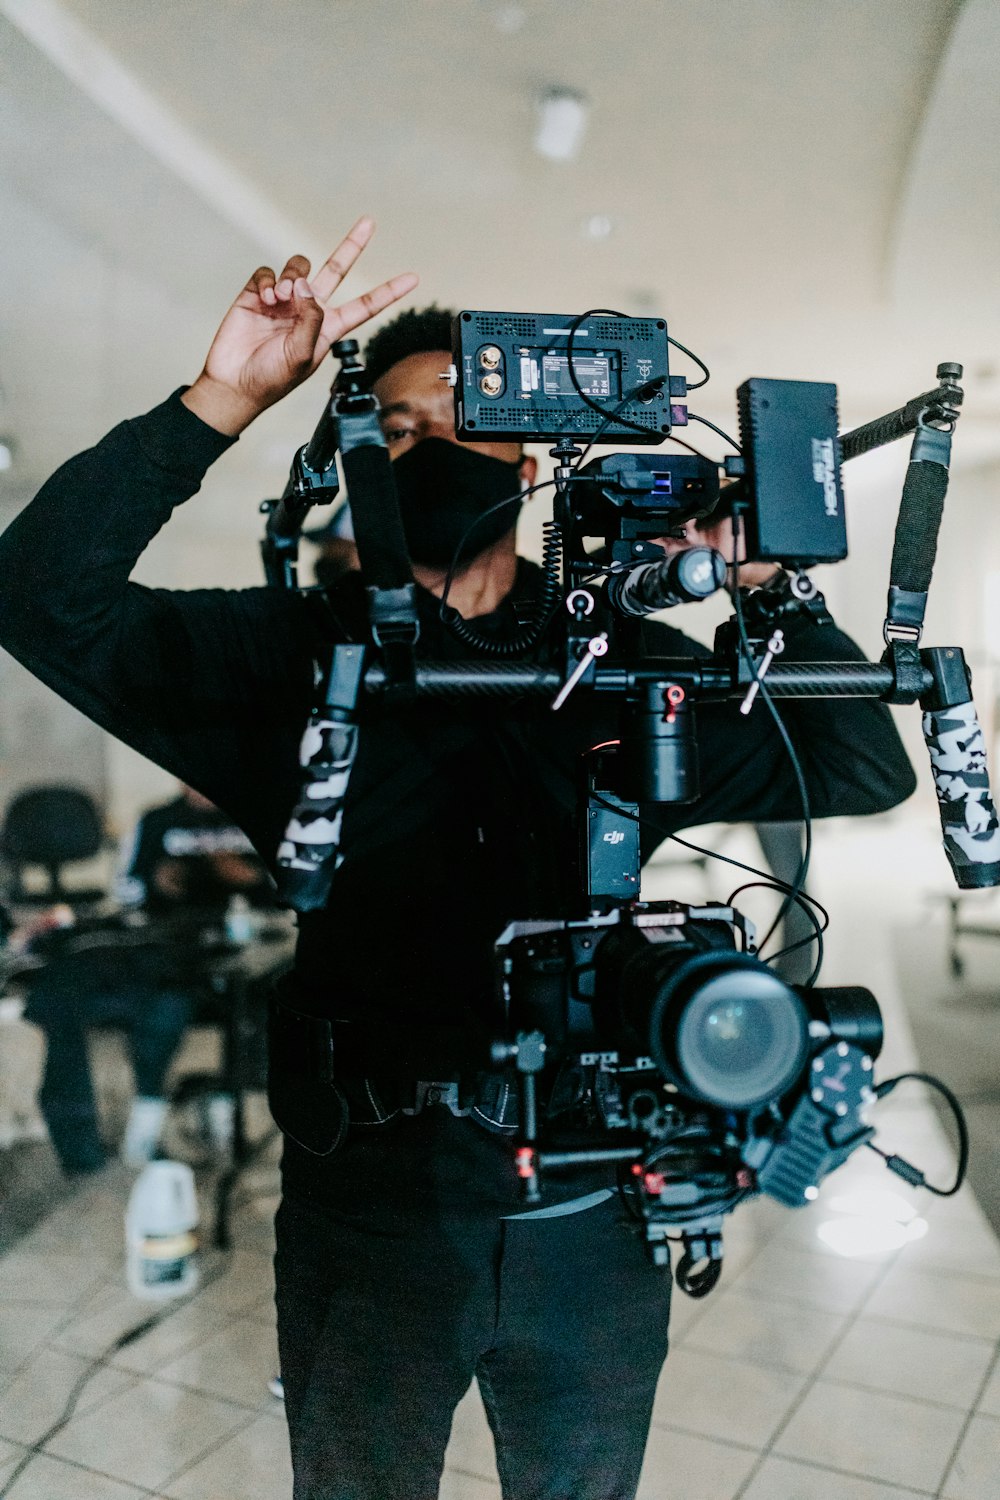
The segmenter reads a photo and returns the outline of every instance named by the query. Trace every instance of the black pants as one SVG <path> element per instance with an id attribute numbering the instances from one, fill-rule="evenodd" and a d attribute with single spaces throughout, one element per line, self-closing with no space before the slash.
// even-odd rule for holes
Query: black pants
<path id="1" fill-rule="evenodd" d="M 476 1375 L 494 1435 L 504 1500 L 630 1500 L 636 1493 L 657 1379 L 667 1351 L 670 1280 L 650 1265 L 641 1242 L 626 1226 L 618 1196 L 584 1212 L 540 1220 L 504 1220 L 521 1209 L 508 1140 L 433 1105 L 417 1117 L 397 1116 L 384 1125 L 353 1125 L 344 1146 L 328 1157 L 315 1157 L 286 1140 L 283 1201 L 277 1215 L 276 1293 L 281 1364 L 295 1475 L 294 1500 L 436 1500 L 454 1409 Z"/>
<path id="2" fill-rule="evenodd" d="M 41 972 L 32 989 L 24 1015 L 43 1030 L 47 1039 L 46 1064 L 38 1101 L 54 1147 L 66 1172 L 98 1170 L 107 1157 L 101 1138 L 87 1043 L 88 1028 L 111 1023 L 127 1030 L 138 1095 L 160 1096 L 168 1069 L 194 1012 L 194 997 L 177 984 L 170 984 L 161 977 L 162 961 L 153 956 L 100 950 L 54 961 Z"/>

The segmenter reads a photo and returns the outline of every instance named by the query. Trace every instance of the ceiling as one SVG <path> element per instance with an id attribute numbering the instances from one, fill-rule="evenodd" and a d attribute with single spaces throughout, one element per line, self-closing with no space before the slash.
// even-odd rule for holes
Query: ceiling
<path id="1" fill-rule="evenodd" d="M 0 0 L 0 434 L 17 442 L 16 468 L 0 481 L 12 505 L 68 454 L 195 375 L 219 316 L 254 266 L 300 249 L 323 254 L 361 211 L 373 212 L 381 230 L 365 261 L 366 280 L 413 267 L 423 276 L 419 298 L 454 305 L 568 312 L 598 305 L 666 315 L 674 334 L 708 360 L 714 374 L 700 409 L 724 426 L 734 420 L 733 387 L 750 374 L 836 380 L 845 425 L 879 413 L 931 384 L 939 360 L 963 360 L 970 380 L 958 461 L 1000 458 L 1000 7 L 992 0 L 434 0 L 176 0 Z M 308 387 L 262 420 L 231 461 L 263 494 L 280 485 L 291 451 L 314 425 L 319 392 Z M 546 162 L 532 150 L 536 97 L 554 84 L 583 91 L 592 105 L 582 152 L 573 163 Z M 610 234 L 589 239 L 583 225 L 594 214 L 610 219 Z"/>

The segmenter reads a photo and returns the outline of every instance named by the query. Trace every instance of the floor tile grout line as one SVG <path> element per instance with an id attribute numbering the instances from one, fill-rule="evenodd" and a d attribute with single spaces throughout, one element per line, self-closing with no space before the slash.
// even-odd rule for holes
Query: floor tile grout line
<path id="1" fill-rule="evenodd" d="M 888 1317 L 884 1314 L 873 1315 L 883 1322 L 899 1328 L 909 1329 L 918 1332 L 971 1341 L 982 1341 L 979 1336 L 939 1325 L 913 1322 L 905 1319 Z M 783 1306 L 794 1306 L 817 1312 L 822 1312 L 852 1320 L 861 1315 L 861 1309 L 840 1313 L 830 1307 L 787 1297 L 778 1298 L 775 1293 L 775 1300 L 780 1300 Z M 865 1302 L 870 1294 L 865 1293 Z M 878 1288 L 873 1285 L 872 1292 Z"/>
<path id="2" fill-rule="evenodd" d="M 932 1409 L 948 1411 L 967 1411 L 966 1402 L 943 1402 L 907 1391 L 890 1390 L 883 1386 L 873 1386 L 860 1381 L 827 1375 L 825 1379 L 831 1384 L 848 1389 L 866 1391 L 889 1396 L 927 1406 Z M 718 1350 L 684 1342 L 682 1346 L 686 1351 L 719 1359 L 751 1363 L 758 1368 L 806 1378 L 812 1374 L 814 1370 L 807 1370 L 772 1359 L 757 1356 L 751 1361 L 743 1360 L 743 1356 L 722 1354 Z M 842 1341 L 840 1331 L 831 1338 L 831 1344 Z M 974 1340 L 979 1343 L 994 1347 L 993 1341 Z M 963 1343 L 973 1341 L 962 1339 Z M 817 1358 L 823 1359 L 822 1352 Z M 831 1354 L 837 1351 L 831 1348 Z"/>
<path id="3" fill-rule="evenodd" d="M 240 1320 L 238 1315 L 227 1315 L 224 1321 L 209 1329 L 193 1335 L 190 1341 L 186 1340 L 174 1350 L 164 1356 L 163 1366 L 194 1352 L 206 1342 L 217 1334 L 226 1330 Z M 127 1370 L 146 1378 L 154 1378 L 158 1376 L 159 1366 L 155 1365 L 147 1369 L 137 1371 L 135 1366 L 130 1366 L 113 1359 L 108 1361 L 115 1369 Z M 138 1339 L 135 1346 L 141 1346 L 142 1339 Z M 152 1328 L 150 1334 L 156 1331 Z M 117 1352 L 124 1353 L 124 1349 Z"/>
<path id="4" fill-rule="evenodd" d="M 247 1402 L 234 1397 L 222 1395 L 216 1391 L 177 1380 L 168 1379 L 160 1375 L 151 1373 L 139 1378 L 140 1382 L 144 1380 L 151 1383 L 162 1385 L 174 1390 L 179 1390 L 203 1397 L 209 1398 L 244 1411 L 259 1413 L 267 1408 L 264 1399 L 266 1393 L 266 1386 L 262 1388 L 262 1401 L 260 1406 L 252 1406 Z"/>
<path id="5" fill-rule="evenodd" d="M 28 1445 L 27 1450 L 34 1456 L 40 1456 L 57 1463 L 108 1479 L 127 1488 L 132 1488 L 145 1495 L 158 1496 L 158 1491 L 133 1480 L 123 1480 L 118 1476 L 61 1455 L 56 1454 L 36 1445 Z M 27 1465 L 24 1473 L 30 1472 L 31 1465 Z M 18 1500 L 15 1493 L 12 1500 Z"/>
<path id="6" fill-rule="evenodd" d="M 67 1316 L 41 1340 L 34 1345 L 23 1361 L 12 1369 L 10 1379 L 0 1385 L 0 1392 L 8 1390 L 30 1364 L 42 1348 L 54 1347 L 52 1341 L 63 1334 L 66 1330 L 103 1288 L 103 1284 L 87 1294 L 67 1312 Z"/>
<path id="7" fill-rule="evenodd" d="M 767 1459 L 774 1451 L 774 1446 L 800 1409 L 850 1331 L 860 1319 L 871 1298 L 898 1262 L 900 1256 L 898 1251 L 894 1256 L 888 1259 L 880 1275 L 873 1279 L 872 1285 L 853 1313 L 846 1318 L 840 1331 L 820 1357 L 814 1369 L 765 1444 L 760 1458 L 735 1493 L 731 1500 L 742 1500 L 749 1485 L 760 1471 Z"/>
<path id="8" fill-rule="evenodd" d="M 77 1360 L 84 1365 L 95 1364 L 93 1374 L 95 1378 L 101 1368 L 108 1368 L 130 1377 L 127 1383 L 116 1391 L 112 1391 L 81 1410 L 75 1410 L 66 1427 L 70 1426 L 80 1418 L 94 1416 L 106 1403 L 131 1391 L 143 1382 L 158 1379 L 154 1371 L 137 1371 L 132 1367 L 117 1364 L 105 1356 L 84 1353 L 52 1344 L 50 1340 L 59 1330 L 55 1330 L 53 1335 L 35 1348 L 29 1358 L 16 1370 L 15 1380 L 25 1373 L 34 1359 L 42 1349 Z M 244 1403 L 235 1401 L 230 1398 L 216 1396 L 214 1392 L 206 1392 L 196 1387 L 187 1386 L 180 1382 L 158 1381 L 173 1388 L 189 1390 L 196 1394 L 206 1395 L 244 1411 L 251 1409 Z M 178 1351 L 176 1356 L 170 1355 L 165 1362 L 190 1352 L 203 1340 L 196 1338 L 194 1344 Z M 238 1320 L 238 1313 L 228 1316 L 213 1332 L 217 1332 Z M 46 1456 L 58 1456 L 34 1445 L 30 1445 L 35 1452 L 46 1452 Z M 192 1297 L 190 1306 L 194 1304 L 196 1297 Z M 9 1384 L 3 1389 L 10 1390 Z M 151 1334 L 156 1329 L 149 1329 Z"/>
<path id="9" fill-rule="evenodd" d="M 847 1477 L 856 1478 L 871 1484 L 880 1484 L 891 1490 L 897 1490 L 902 1495 L 919 1497 L 919 1500 L 938 1500 L 934 1491 L 919 1488 L 890 1481 L 873 1479 L 871 1475 L 862 1473 L 857 1470 L 838 1468 L 805 1457 L 774 1453 L 769 1453 L 764 1457 L 798 1465 L 841 1478 Z M 731 1499 L 738 1500 L 746 1485 L 756 1474 L 751 1474 Z"/>
<path id="10" fill-rule="evenodd" d="M 871 1324 L 879 1324 L 894 1330 L 905 1330 L 954 1340 L 962 1343 L 983 1344 L 993 1347 L 994 1343 L 993 1338 L 958 1331 L 935 1325 L 916 1324 L 878 1314 L 867 1315 L 862 1311 L 859 1316 L 861 1321 Z"/>
<path id="11" fill-rule="evenodd" d="M 975 1399 L 966 1415 L 961 1429 L 951 1452 L 936 1493 L 937 1500 L 943 1495 L 959 1453 L 975 1417 L 980 1414 L 978 1410 L 979 1404 L 995 1370 L 1000 1366 L 1000 1341 L 998 1341 L 994 1356 L 981 1382 Z"/>
<path id="12" fill-rule="evenodd" d="M 91 1404 L 81 1409 L 79 1405 L 75 1407 L 70 1421 L 66 1423 L 67 1429 L 79 1417 L 89 1417 L 95 1415 L 103 1405 L 115 1397 L 123 1395 L 134 1388 L 139 1382 L 140 1377 L 134 1375 L 134 1372 L 129 1372 L 133 1378 L 126 1382 L 126 1384 L 100 1397 Z M 37 1440 L 24 1445 L 36 1451 L 44 1451 Z M 95 1369 L 94 1378 L 99 1373 L 99 1369 Z M 105 1364 L 98 1368 L 109 1368 Z M 81 1363 L 90 1363 L 84 1359 Z M 8 1437 L 7 1441 L 16 1441 Z M 45 1433 L 50 1429 L 46 1428 Z"/>
<path id="13" fill-rule="evenodd" d="M 949 1339 L 965 1344 L 984 1345 L 992 1349 L 996 1345 L 993 1339 L 935 1326 L 919 1325 L 878 1315 L 866 1318 L 862 1310 L 858 1315 L 859 1319 L 870 1324 L 877 1323 L 887 1328 Z M 677 1343 L 698 1352 L 722 1358 L 738 1358 L 739 1356 L 723 1354 L 717 1349 L 705 1345 L 689 1344 L 688 1335 L 696 1325 L 692 1324 L 678 1338 Z M 790 1365 L 783 1364 L 779 1361 L 755 1357 L 754 1363 L 782 1369 L 794 1373 L 809 1373 Z M 837 1318 L 853 1317 L 854 1313 L 839 1314 L 827 1309 L 809 1305 L 808 1310 Z M 759 1308 L 760 1302 L 747 1296 L 746 1300 Z M 859 1382 L 839 1381 L 844 1384 L 855 1384 Z M 784 1308 L 790 1305 L 785 1301 L 780 1305 Z M 794 1304 L 805 1308 L 808 1304 Z M 945 1405 L 952 1403 L 934 1403 Z"/>
<path id="14" fill-rule="evenodd" d="M 850 1381 L 828 1375 L 823 1377 L 828 1383 L 846 1389 L 881 1395 L 913 1403 L 934 1410 L 948 1412 L 961 1411 L 964 1415 L 969 1411 L 966 1403 L 948 1403 L 906 1392 L 891 1390 L 881 1386 L 873 1386 L 860 1382 Z"/>
<path id="15" fill-rule="evenodd" d="M 261 1413 L 255 1411 L 248 1414 L 247 1420 L 212 1442 L 189 1461 L 183 1464 L 161 1481 L 157 1488 L 157 1494 L 165 1493 L 169 1487 L 235 1438 L 246 1432 Z"/>

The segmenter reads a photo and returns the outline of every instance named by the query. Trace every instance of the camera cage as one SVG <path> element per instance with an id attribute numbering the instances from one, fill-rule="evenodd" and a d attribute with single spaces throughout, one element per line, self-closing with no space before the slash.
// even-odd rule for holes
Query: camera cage
<path id="1" fill-rule="evenodd" d="M 1000 885 L 1000 831 L 988 786 L 984 748 L 962 649 L 919 646 L 946 486 L 952 433 L 962 404 L 961 365 L 940 364 L 937 385 L 875 421 L 840 435 L 834 386 L 812 382 L 749 380 L 738 391 L 742 450 L 719 466 L 699 454 L 614 454 L 584 461 L 598 442 L 661 443 L 688 420 L 687 383 L 669 372 L 667 322 L 593 310 L 578 317 L 465 311 L 454 320 L 456 436 L 553 440 L 555 506 L 544 563 L 546 610 L 498 659 L 438 663 L 418 659 L 415 591 L 378 410 L 353 339 L 333 346 L 341 366 L 314 437 L 296 455 L 282 500 L 265 502 L 264 563 L 269 583 L 294 588 L 298 537 L 308 508 L 336 497 L 344 474 L 367 595 L 373 645 L 336 645 L 303 740 L 304 786 L 279 851 L 279 889 L 299 912 L 324 906 L 338 862 L 340 821 L 356 751 L 358 703 L 370 693 L 395 701 L 476 694 L 547 697 L 554 711 L 580 689 L 613 694 L 623 705 L 622 747 L 589 756 L 581 807 L 581 904 L 578 918 L 515 920 L 497 940 L 498 978 L 511 1030 L 494 1048 L 492 1063 L 516 1070 L 521 1110 L 514 1159 L 528 1203 L 540 1202 L 542 1176 L 550 1167 L 615 1160 L 623 1164 L 626 1196 L 656 1263 L 669 1265 L 668 1238 L 682 1240 L 676 1279 L 693 1296 L 709 1292 L 721 1270 L 723 1216 L 761 1190 L 794 1207 L 816 1196 L 819 1180 L 874 1136 L 868 1118 L 882 1024 L 870 993 L 784 987 L 757 956 L 752 926 L 734 909 L 639 902 L 639 804 L 687 802 L 697 795 L 696 703 L 738 697 L 747 712 L 756 697 L 850 696 L 921 705 L 947 855 L 960 888 Z M 634 1025 L 616 1037 L 594 1031 L 593 999 L 579 992 L 595 950 L 611 932 L 628 936 L 624 967 L 646 964 L 651 937 L 669 935 L 677 962 L 660 968 L 648 1020 L 709 1010 L 733 1027 L 732 986 L 755 987 L 798 1039 L 783 1083 L 749 1106 L 707 1096 L 662 1052 L 670 1037 L 643 1050 Z M 896 527 L 881 662 L 781 663 L 780 610 L 823 607 L 805 569 L 846 556 L 841 463 L 911 433 L 914 437 Z M 763 590 L 743 601 L 708 659 L 673 660 L 632 656 L 627 618 L 715 591 L 735 562 L 708 551 L 685 573 L 655 540 L 721 506 L 747 538 L 747 559 L 775 561 L 794 571 L 777 612 Z M 588 1097 L 608 1132 L 629 1135 L 626 1146 L 548 1142 L 537 1084 L 551 1073 L 553 1060 L 585 1069 Z M 541 945 L 561 972 L 556 1003 L 538 1008 L 525 977 Z M 469 645 L 489 649 L 443 600 L 442 616 Z M 546 633 L 555 646 L 545 662 L 519 659 Z M 924 1179 L 894 1158 L 888 1164 L 912 1181 Z M 804 868 L 788 894 L 798 899 Z"/>

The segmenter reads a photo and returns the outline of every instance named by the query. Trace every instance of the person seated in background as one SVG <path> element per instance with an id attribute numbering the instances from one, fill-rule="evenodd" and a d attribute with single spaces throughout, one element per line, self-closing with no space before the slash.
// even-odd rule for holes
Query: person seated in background
<path id="1" fill-rule="evenodd" d="M 192 916 L 203 915 L 206 921 L 220 918 L 234 895 L 244 897 L 254 905 L 269 907 L 274 904 L 273 885 L 246 835 L 199 792 L 182 785 L 179 797 L 150 809 L 141 816 L 121 861 L 122 873 L 116 882 L 115 894 L 122 907 L 142 907 L 149 915 L 175 915 L 184 909 Z"/>
<path id="2" fill-rule="evenodd" d="M 156 1156 L 167 1107 L 163 1082 L 195 1009 L 196 993 L 190 947 L 178 931 L 171 942 L 170 923 L 182 918 L 184 926 L 219 924 L 235 895 L 257 905 L 273 905 L 271 883 L 245 835 L 202 795 L 185 786 L 176 798 L 143 814 L 130 841 L 115 892 L 124 907 L 146 912 L 163 930 L 124 929 L 120 943 L 106 933 L 94 934 L 95 942 L 52 942 L 52 956 L 34 980 L 24 1016 L 46 1033 L 47 1051 L 39 1104 L 62 1168 L 69 1175 L 98 1171 L 108 1158 L 100 1133 L 87 1044 L 88 1027 L 110 1023 L 124 1027 L 128 1037 L 137 1090 L 122 1142 L 122 1155 L 136 1166 Z"/>

